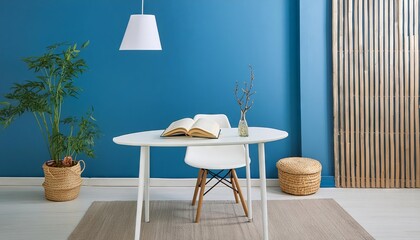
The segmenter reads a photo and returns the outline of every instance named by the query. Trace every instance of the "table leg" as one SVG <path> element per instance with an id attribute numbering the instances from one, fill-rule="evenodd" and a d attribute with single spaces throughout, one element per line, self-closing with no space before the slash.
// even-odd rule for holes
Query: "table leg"
<path id="1" fill-rule="evenodd" d="M 150 177 L 150 150 L 148 150 L 148 154 L 146 154 L 145 165 L 145 187 L 144 191 L 145 211 L 145 222 L 149 222 L 149 204 L 150 200 L 149 195 Z"/>
<path id="2" fill-rule="evenodd" d="M 140 239 L 141 227 L 141 223 L 143 199 L 144 190 L 145 170 L 145 166 L 146 160 L 149 156 L 149 147 L 141 147 L 140 155 L 139 178 L 138 187 L 137 208 L 136 215 L 135 236 L 135 240 L 139 240 Z"/>
<path id="3" fill-rule="evenodd" d="M 245 153 L 246 169 L 246 176 L 247 192 L 248 218 L 249 221 L 252 221 L 253 217 L 252 210 L 251 188 L 251 175 L 250 171 L 249 152 L 249 148 L 248 144 L 246 144 L 244 145 L 245 149 Z"/>
<path id="4" fill-rule="evenodd" d="M 266 177 L 265 160 L 265 156 L 264 143 L 259 143 L 258 146 L 259 162 L 260 182 L 261 200 L 262 206 L 263 226 L 263 238 L 264 240 L 268 240 L 268 220 L 267 203 L 266 182 Z"/>

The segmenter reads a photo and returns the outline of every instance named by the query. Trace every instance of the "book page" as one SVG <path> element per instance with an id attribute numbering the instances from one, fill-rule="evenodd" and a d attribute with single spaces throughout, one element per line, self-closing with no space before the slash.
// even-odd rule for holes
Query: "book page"
<path id="1" fill-rule="evenodd" d="M 218 123 L 213 120 L 206 118 L 200 118 L 193 124 L 189 132 L 191 136 L 203 137 L 218 138 L 218 137 L 220 130 Z"/>
<path id="2" fill-rule="evenodd" d="M 194 120 L 190 118 L 184 118 L 179 120 L 178 120 L 171 123 L 167 129 L 162 133 L 162 136 L 167 136 L 184 134 L 185 135 L 191 128 L 194 123 Z"/>

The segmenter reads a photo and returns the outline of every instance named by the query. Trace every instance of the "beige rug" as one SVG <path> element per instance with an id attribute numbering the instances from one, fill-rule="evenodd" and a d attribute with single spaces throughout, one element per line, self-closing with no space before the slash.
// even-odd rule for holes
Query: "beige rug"
<path id="1" fill-rule="evenodd" d="M 225 239 L 234 240 L 255 240 L 262 239 L 262 226 L 260 201 L 253 201 L 254 219 L 251 223 L 247 221 L 240 204 L 236 204 L 232 201 L 205 201 L 203 205 L 201 221 L 198 225 L 193 222 L 196 208 L 186 201 L 152 201 L 150 205 L 150 223 L 142 223 L 141 239 L 146 240 L 219 240 Z M 332 199 L 316 199 L 312 200 L 292 200 L 268 201 L 269 227 L 270 239 L 318 239 L 330 239 L 334 240 L 345 239 L 373 239 L 345 210 Z M 134 232 L 136 205 L 135 201 L 129 202 L 94 202 L 68 239 L 92 239 L 133 240 Z"/>

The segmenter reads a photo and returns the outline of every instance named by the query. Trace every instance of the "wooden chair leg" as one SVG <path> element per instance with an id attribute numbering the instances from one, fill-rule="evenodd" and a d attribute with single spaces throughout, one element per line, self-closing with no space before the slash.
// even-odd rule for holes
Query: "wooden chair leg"
<path id="1" fill-rule="evenodd" d="M 237 203 L 239 203 L 237 192 L 236 186 L 232 176 L 232 172 L 231 170 L 230 177 L 231 183 L 233 190 L 233 192 L 236 204 Z"/>
<path id="2" fill-rule="evenodd" d="M 203 169 L 200 169 L 198 175 L 196 184 L 193 197 L 192 202 L 192 204 L 194 207 L 196 200 L 199 188 L 201 184 L 201 181 L 203 173 Z"/>
<path id="3" fill-rule="evenodd" d="M 242 194 L 242 193 L 238 180 L 235 169 L 232 169 L 233 180 L 235 181 L 235 185 L 238 191 L 239 197 L 241 201 L 241 203 L 242 205 L 246 216 L 248 217 L 248 211 L 246 203 Z"/>
<path id="4" fill-rule="evenodd" d="M 199 223 L 200 219 L 201 211 L 203 200 L 205 188 L 207 176 L 207 170 L 203 170 L 203 176 L 201 182 L 201 186 L 199 199 L 198 204 L 196 216 L 195 223 Z"/>

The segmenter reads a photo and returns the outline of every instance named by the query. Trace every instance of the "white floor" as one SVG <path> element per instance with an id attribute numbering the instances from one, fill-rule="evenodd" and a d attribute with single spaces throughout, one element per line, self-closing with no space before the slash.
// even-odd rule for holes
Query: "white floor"
<path id="1" fill-rule="evenodd" d="M 42 187 L 3 187 L 0 190 L 0 240 L 27 239 L 51 239 L 55 240 L 66 239 L 75 227 L 93 201 L 136 200 L 136 187 L 83 187 L 79 198 L 73 201 L 60 203 L 45 201 Z M 420 239 L 420 189 L 350 189 L 322 188 L 315 195 L 303 197 L 296 197 L 284 194 L 276 187 L 269 187 L 268 192 L 268 199 L 273 200 L 316 198 L 333 198 L 369 232 L 375 239 Z M 151 192 L 151 200 L 190 200 L 193 189 L 185 187 L 152 187 Z M 205 199 L 219 200 L 234 199 L 231 190 L 223 187 L 218 187 L 207 195 Z M 253 199 L 259 199 L 259 188 L 253 188 Z M 153 221 L 153 213 L 151 213 L 151 221 Z"/>

